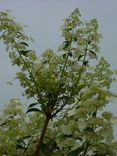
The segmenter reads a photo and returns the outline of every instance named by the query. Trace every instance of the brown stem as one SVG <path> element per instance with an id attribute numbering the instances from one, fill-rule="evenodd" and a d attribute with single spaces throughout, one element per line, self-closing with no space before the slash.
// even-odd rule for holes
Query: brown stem
<path id="1" fill-rule="evenodd" d="M 41 135 L 38 141 L 34 155 L 35 156 L 40 156 L 41 146 L 43 142 L 44 137 L 47 129 L 47 127 L 49 123 L 50 117 L 46 116 L 46 117 L 43 128 L 41 134 Z"/>

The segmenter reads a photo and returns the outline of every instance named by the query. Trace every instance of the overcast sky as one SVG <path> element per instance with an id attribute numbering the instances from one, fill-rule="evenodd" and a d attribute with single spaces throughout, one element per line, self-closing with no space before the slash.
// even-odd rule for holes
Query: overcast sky
<path id="1" fill-rule="evenodd" d="M 36 49 L 37 53 L 41 53 L 47 48 L 57 49 L 57 47 L 60 43 L 61 39 L 61 32 L 60 28 L 63 23 L 63 18 L 67 17 L 77 6 L 79 8 L 83 18 L 87 20 L 94 18 L 98 18 L 97 19 L 99 23 L 100 31 L 103 35 L 103 39 L 101 39 L 100 48 L 100 55 L 104 56 L 108 60 L 112 67 L 112 68 L 117 69 L 117 0 L 0 0 L 0 11 L 7 10 L 11 10 L 12 15 L 16 18 L 17 21 L 28 26 L 29 26 L 26 31 L 28 34 L 32 36 L 35 40 L 34 46 L 32 47 Z M 11 67 L 8 57 L 5 51 L 4 45 L 0 42 L 0 50 L 1 54 L 0 61 L 0 98 L 1 106 L 9 101 L 9 99 L 16 97 L 20 97 L 23 101 L 27 101 L 21 97 L 21 88 L 17 85 L 13 86 L 9 86 L 5 83 L 12 79 L 15 75 L 15 69 Z M 107 109 L 113 111 L 116 115 L 117 113 L 116 101 L 114 104 L 110 105 Z M 117 85 L 113 87 L 113 90 L 117 92 Z"/>

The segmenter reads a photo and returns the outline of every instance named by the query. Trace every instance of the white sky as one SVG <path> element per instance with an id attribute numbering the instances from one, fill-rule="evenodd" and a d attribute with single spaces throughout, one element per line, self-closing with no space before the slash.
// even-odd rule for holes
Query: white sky
<path id="1" fill-rule="evenodd" d="M 37 53 L 41 53 L 43 51 L 47 48 L 57 49 L 57 47 L 60 43 L 61 39 L 61 33 L 60 28 L 63 23 L 62 19 L 66 17 L 77 7 L 79 7 L 81 13 L 83 18 L 87 20 L 94 18 L 97 18 L 99 23 L 100 31 L 102 33 L 103 37 L 100 44 L 100 55 L 104 56 L 108 60 L 112 67 L 112 68 L 117 69 L 117 16 L 117 0 L 0 0 L 0 11 L 7 10 L 5 9 L 11 10 L 12 15 L 16 18 L 17 21 L 28 26 L 29 26 L 26 31 L 28 34 L 32 36 L 35 40 L 34 46 L 32 47 L 36 49 Z M 1 85 L 0 96 L 1 106 L 9 101 L 9 99 L 16 97 L 20 97 L 23 101 L 27 103 L 25 99 L 21 95 L 21 89 L 18 85 L 12 86 L 8 86 L 5 82 L 12 79 L 15 75 L 15 70 L 17 69 L 12 68 L 7 55 L 5 52 L 4 44 L 0 43 L 1 58 L 0 59 L 0 87 Z M 116 103 L 109 105 L 107 109 L 113 111 L 117 115 L 117 108 Z M 117 92 L 117 85 L 113 87 L 113 90 Z"/>

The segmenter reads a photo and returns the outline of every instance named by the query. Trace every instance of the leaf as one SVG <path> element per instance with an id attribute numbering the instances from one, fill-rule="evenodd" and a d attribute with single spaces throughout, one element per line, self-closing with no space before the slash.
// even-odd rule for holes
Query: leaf
<path id="1" fill-rule="evenodd" d="M 21 44 L 28 47 L 29 45 L 25 42 L 20 42 L 20 44 Z"/>
<path id="2" fill-rule="evenodd" d="M 95 52 L 91 50 L 89 50 L 89 53 L 92 58 L 97 59 L 97 56 Z"/>
<path id="3" fill-rule="evenodd" d="M 74 150 L 67 154 L 67 156 L 78 156 L 84 149 L 84 143 L 83 145 Z"/>
<path id="4" fill-rule="evenodd" d="M 26 114 L 30 112 L 42 112 L 37 108 L 29 108 L 26 113 Z"/>
<path id="5" fill-rule="evenodd" d="M 22 145 L 18 144 L 17 146 L 16 144 L 16 149 L 24 149 L 24 147 Z"/>
<path id="6" fill-rule="evenodd" d="M 20 50 L 19 53 L 25 56 L 28 54 L 26 53 L 28 53 L 32 50 Z"/>
<path id="7" fill-rule="evenodd" d="M 3 122 L 0 126 L 3 126 L 7 124 L 7 122 Z"/>
<path id="8" fill-rule="evenodd" d="M 49 62 L 50 61 L 46 60 L 42 63 L 45 64 Z"/>
<path id="9" fill-rule="evenodd" d="M 18 31 L 17 33 L 16 31 L 16 34 L 20 34 L 21 36 L 22 33 Z"/>
<path id="10" fill-rule="evenodd" d="M 36 106 L 38 103 L 31 103 L 28 107 L 28 108 Z"/>
<path id="11" fill-rule="evenodd" d="M 78 58 L 78 62 L 83 56 L 85 55 L 79 55 Z"/>

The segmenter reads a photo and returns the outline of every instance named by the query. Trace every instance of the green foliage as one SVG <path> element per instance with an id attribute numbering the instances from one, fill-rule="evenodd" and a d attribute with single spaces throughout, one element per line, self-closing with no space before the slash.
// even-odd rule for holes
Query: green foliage
<path id="1" fill-rule="evenodd" d="M 70 152 L 67 156 L 78 156 L 84 149 L 84 144 L 80 147 L 79 147 L 76 149 Z"/>
<path id="2" fill-rule="evenodd" d="M 42 126 L 43 121 L 43 117 L 40 117 L 38 114 L 32 115 L 27 116 L 23 110 L 23 106 L 20 102 L 19 99 L 12 99 L 9 104 L 5 107 L 2 114 L 0 118 L 0 155 L 5 155 L 3 154 L 15 156 L 17 155 L 22 156 L 28 155 L 29 156 L 33 155 L 35 142 L 36 141 L 36 137 L 38 134 L 38 128 Z"/>
<path id="3" fill-rule="evenodd" d="M 1 137 L 0 138 L 0 155 L 10 155 L 14 156 L 18 155 L 25 156 L 33 156 L 37 142 L 40 144 L 37 148 L 42 156 L 48 155 L 49 156 L 88 156 L 103 155 L 116 156 L 117 152 L 117 144 L 113 138 L 113 134 L 112 123 L 114 118 L 112 112 L 104 112 L 103 109 L 116 95 L 110 91 L 110 87 L 114 80 L 114 73 L 107 62 L 102 56 L 93 68 L 90 63 L 93 58 L 96 62 L 98 59 L 99 43 L 101 35 L 98 31 L 98 24 L 96 19 L 92 19 L 91 21 L 83 21 L 80 13 L 78 9 L 75 9 L 68 18 L 64 19 L 64 23 L 62 30 L 63 43 L 59 46 L 59 50 L 55 53 L 52 49 L 48 49 L 37 58 L 36 52 L 29 47 L 31 38 L 24 34 L 23 26 L 16 22 L 14 18 L 11 17 L 8 12 L 0 12 L 0 39 L 5 43 L 12 65 L 18 66 L 19 70 L 16 74 L 16 78 L 19 80 L 20 84 L 24 89 L 24 95 L 28 98 L 34 98 L 34 103 L 29 104 L 26 116 L 23 110 L 20 101 L 16 99 L 11 100 L 9 105 L 5 108 L 1 117 L 0 130 Z M 37 140 L 39 136 L 41 140 Z M 34 156 L 38 156 L 37 152 Z"/>

